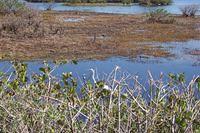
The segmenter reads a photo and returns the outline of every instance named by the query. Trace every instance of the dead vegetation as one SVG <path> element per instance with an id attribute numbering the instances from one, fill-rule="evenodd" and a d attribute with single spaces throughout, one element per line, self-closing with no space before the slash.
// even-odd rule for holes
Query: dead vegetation
<path id="1" fill-rule="evenodd" d="M 7 14 L 4 16 L 3 16 L 0 27 L 0 36 L 4 37 L 15 38 L 23 38 L 21 39 L 28 38 L 35 38 L 53 35 L 58 34 L 60 35 L 63 34 L 63 30 L 61 26 L 58 25 L 60 24 L 54 25 L 56 24 L 45 24 L 41 13 L 38 11 L 32 9 L 28 9 L 24 12 L 20 12 L 17 14 Z"/>
<path id="2" fill-rule="evenodd" d="M 21 38 L 28 37 L 28 38 L 33 37 L 44 36 L 44 27 L 42 23 L 41 17 L 40 17 L 38 12 L 30 10 L 28 12 L 20 14 L 20 15 L 9 14 L 4 16 L 3 19 L 2 24 L 0 30 L 0 32 L 1 36 L 6 37 L 6 36 L 13 37 L 23 37 Z"/>
<path id="3" fill-rule="evenodd" d="M 188 17 L 194 17 L 196 15 L 200 8 L 199 5 L 189 5 L 185 6 L 180 9 L 181 11 L 183 16 Z"/>
<path id="4" fill-rule="evenodd" d="M 37 29 L 34 22 L 30 29 L 23 25 L 14 32 L 8 28 L 6 28 L 1 32 L 0 41 L 0 56 L 4 59 L 18 59 L 22 60 L 37 59 L 69 59 L 76 58 L 81 59 L 96 58 L 100 59 L 112 56 L 129 56 L 134 57 L 140 54 L 142 54 L 160 57 L 169 56 L 169 53 L 163 49 L 147 44 L 150 42 L 184 41 L 190 39 L 199 39 L 200 35 L 199 30 L 195 30 L 197 22 L 199 24 L 199 18 L 187 18 L 179 16 L 174 16 L 176 22 L 172 23 L 150 23 L 145 20 L 145 16 L 141 15 L 121 15 L 79 12 L 59 12 L 50 11 L 46 12 L 41 12 L 39 21 L 39 29 Z M 83 17 L 83 21 L 79 22 L 66 22 L 63 20 L 70 18 L 80 18 Z M 9 27 L 8 24 L 14 22 L 11 20 L 5 25 L 6 20 L 4 17 L 0 19 L 0 24 L 1 26 Z M 21 17 L 29 22 L 35 19 L 30 19 L 26 17 Z M 33 32 L 35 28 L 36 28 L 38 32 Z M 32 32 L 26 32 L 30 30 Z"/>

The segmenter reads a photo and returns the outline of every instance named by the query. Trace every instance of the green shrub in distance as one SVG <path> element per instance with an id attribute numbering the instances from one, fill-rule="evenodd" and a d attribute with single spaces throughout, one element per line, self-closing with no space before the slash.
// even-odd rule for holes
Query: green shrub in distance
<path id="1" fill-rule="evenodd" d="M 156 5 L 168 5 L 173 2 L 171 1 L 173 0 L 139 0 L 139 2 L 140 4 L 149 6 Z"/>
<path id="2" fill-rule="evenodd" d="M 88 0 L 89 3 L 97 3 L 97 0 Z"/>
<path id="3" fill-rule="evenodd" d="M 108 1 L 106 0 L 97 0 L 97 3 L 106 3 Z"/>
<path id="4" fill-rule="evenodd" d="M 70 3 L 81 3 L 81 0 L 69 0 Z"/>
<path id="5" fill-rule="evenodd" d="M 8 14 L 9 13 L 16 13 L 16 12 L 24 10 L 26 8 L 24 4 L 18 0 L 0 0 L 0 13 Z"/>
<path id="6" fill-rule="evenodd" d="M 146 14 L 147 21 L 151 23 L 173 23 L 175 20 L 174 19 L 168 11 L 164 9 L 155 9 L 157 10 L 150 11 L 150 12 Z"/>
<path id="7" fill-rule="evenodd" d="M 122 0 L 122 2 L 124 5 L 128 5 L 132 3 L 132 0 Z"/>

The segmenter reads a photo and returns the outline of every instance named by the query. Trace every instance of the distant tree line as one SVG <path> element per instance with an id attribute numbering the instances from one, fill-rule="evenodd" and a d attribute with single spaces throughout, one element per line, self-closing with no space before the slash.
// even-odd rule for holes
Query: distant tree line
<path id="1" fill-rule="evenodd" d="M 173 2 L 172 1 L 172 0 L 138 0 L 140 4 L 145 5 L 168 5 Z"/>
<path id="2" fill-rule="evenodd" d="M 53 1 L 53 2 L 70 2 L 70 0 L 25 0 L 29 2 L 50 2 L 50 1 Z M 122 0 L 104 0 L 105 2 L 114 2 L 115 3 L 115 2 L 122 2 Z M 131 2 L 136 3 L 139 2 L 139 0 L 131 0 Z M 84 2 L 90 2 L 90 0 L 80 0 Z M 98 0 L 93 0 L 98 2 Z M 101 0 L 100 0 L 101 1 Z M 102 1 L 103 1 L 103 0 Z"/>
<path id="3" fill-rule="evenodd" d="M 32 2 L 62 2 L 77 3 L 122 3 L 127 4 L 134 3 L 138 3 L 142 5 L 167 5 L 171 3 L 173 1 L 171 0 L 27 0 L 25 1 Z"/>

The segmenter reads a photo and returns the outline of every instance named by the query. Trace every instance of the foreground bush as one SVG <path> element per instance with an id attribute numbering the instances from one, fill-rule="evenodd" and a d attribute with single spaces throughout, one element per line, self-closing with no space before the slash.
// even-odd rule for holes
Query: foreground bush
<path id="1" fill-rule="evenodd" d="M 170 13 L 167 13 L 169 12 L 163 9 L 157 9 L 155 10 L 150 12 L 146 14 L 147 22 L 154 23 L 173 23 L 174 22 L 174 18 L 172 17 L 171 17 Z"/>
<path id="2" fill-rule="evenodd" d="M 188 17 L 193 17 L 198 13 L 199 9 L 200 9 L 198 5 L 189 5 L 185 6 L 181 8 L 180 9 L 182 13 L 183 16 Z"/>
<path id="3" fill-rule="evenodd" d="M 95 81 L 95 75 L 93 75 L 94 84 L 84 78 L 82 82 L 78 82 L 72 75 L 72 73 L 63 73 L 60 78 L 56 78 L 52 74 L 56 67 L 51 68 L 46 64 L 40 69 L 40 73 L 31 75 L 27 75 L 27 65 L 20 63 L 14 63 L 14 72 L 1 73 L 0 78 L 0 132 L 196 132 L 196 133 L 200 131 L 200 102 L 199 98 L 200 78 L 196 77 L 188 84 L 185 83 L 184 75 L 182 74 L 178 75 L 170 74 L 168 82 L 163 82 L 163 75 L 160 76 L 160 79 L 155 80 L 149 72 L 148 87 L 144 87 L 138 80 L 137 76 L 124 75 L 120 78 L 116 77 L 119 68 L 117 67 L 109 74 L 109 78 L 105 81 Z M 128 81 L 134 82 L 130 85 Z"/>
<path id="4" fill-rule="evenodd" d="M 154 5 L 168 5 L 173 2 L 171 1 L 173 0 L 139 0 L 139 3 L 142 5 L 151 5 L 149 6 Z"/>

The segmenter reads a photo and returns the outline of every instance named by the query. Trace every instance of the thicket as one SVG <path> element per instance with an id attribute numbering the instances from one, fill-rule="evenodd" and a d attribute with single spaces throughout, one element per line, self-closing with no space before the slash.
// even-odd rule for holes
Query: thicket
<path id="1" fill-rule="evenodd" d="M 48 24 L 44 22 L 42 13 L 41 12 L 27 7 L 17 0 L 7 0 L 9 1 L 4 0 L 0 2 L 3 8 L 0 8 L 0 14 L 2 18 L 1 17 L 0 26 L 0 36 L 3 37 L 11 37 L 11 38 L 15 37 L 20 38 L 26 38 L 41 37 L 53 35 L 63 35 L 64 33 L 64 27 L 60 25 L 62 24 L 57 23 L 56 25 L 54 24 Z"/>
<path id="2" fill-rule="evenodd" d="M 167 11 L 164 9 L 155 9 L 157 10 L 150 11 L 150 12 L 146 14 L 146 19 L 148 23 L 163 23 L 165 24 L 174 23 L 175 21 L 171 14 Z"/>
<path id="3" fill-rule="evenodd" d="M 96 81 L 96 75 L 93 75 L 94 80 L 86 80 L 84 77 L 78 80 L 69 72 L 64 73 L 58 77 L 54 77 L 53 73 L 58 66 L 57 65 L 50 67 L 45 62 L 44 67 L 40 68 L 40 72 L 31 75 L 27 70 L 28 65 L 14 62 L 13 65 L 14 71 L 1 72 L 0 77 L 0 132 L 193 132 L 197 133 L 200 132 L 200 77 L 198 76 L 193 78 L 187 85 L 184 74 L 169 74 L 167 82 L 163 80 L 164 77 L 161 73 L 160 78 L 156 79 L 155 80 L 149 71 L 148 85 L 144 85 L 139 82 L 138 77 L 127 74 L 119 74 L 119 67 L 117 67 L 109 74 L 107 80 Z M 115 75 L 123 75 L 120 77 Z"/>
<path id="4" fill-rule="evenodd" d="M 150 6 L 155 5 L 168 5 L 172 3 L 172 0 L 139 0 L 139 3 L 142 5 L 146 5 Z"/>
<path id="5" fill-rule="evenodd" d="M 126 4 L 135 3 L 139 1 L 137 0 L 53 0 L 55 2 L 60 2 L 75 3 L 122 3 Z M 28 0 L 26 1 L 33 2 L 48 2 L 52 0 L 43 0 L 44 1 L 40 0 Z"/>
<path id="6" fill-rule="evenodd" d="M 183 16 L 188 17 L 193 17 L 199 12 L 200 6 L 198 5 L 189 5 L 185 6 L 180 8 L 180 9 L 182 13 Z"/>
<path id="7" fill-rule="evenodd" d="M 80 3 L 121 3 L 125 5 L 129 5 L 129 4 L 133 3 L 133 0 L 119 0 L 115 1 L 107 0 L 71 0 L 67 1 L 64 5 L 67 5 L 71 3 L 73 4 Z"/>
<path id="8" fill-rule="evenodd" d="M 16 13 L 25 9 L 26 8 L 24 4 L 18 0 L 1 0 L 0 3 L 0 12 L 1 14 Z"/>

